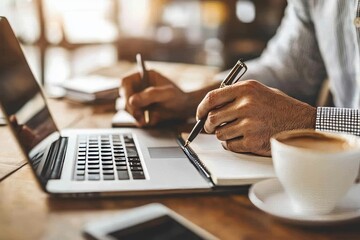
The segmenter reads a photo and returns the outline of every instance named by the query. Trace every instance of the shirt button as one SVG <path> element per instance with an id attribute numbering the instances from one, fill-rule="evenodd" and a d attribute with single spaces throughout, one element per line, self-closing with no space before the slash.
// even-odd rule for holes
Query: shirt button
<path id="1" fill-rule="evenodd" d="M 354 20 L 354 25 L 358 28 L 360 28 L 360 17 L 356 17 Z"/>

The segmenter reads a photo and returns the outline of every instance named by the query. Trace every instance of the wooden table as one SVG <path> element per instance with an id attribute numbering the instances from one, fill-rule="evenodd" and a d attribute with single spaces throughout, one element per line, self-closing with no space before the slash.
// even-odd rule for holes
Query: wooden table
<path id="1" fill-rule="evenodd" d="M 204 195 L 161 196 L 138 197 L 129 197 L 78 199 L 67 199 L 50 197 L 41 190 L 36 182 L 28 163 L 17 171 L 3 180 L 0 184 L 0 239 L 8 240 L 13 239 L 83 239 L 81 233 L 83 226 L 86 222 L 118 213 L 122 210 L 155 202 L 164 204 L 221 239 L 360 239 L 360 221 L 340 226 L 322 227 L 303 227 L 284 223 L 262 212 L 252 205 L 246 194 Z M 112 106 L 100 106 L 96 107 L 73 104 L 65 101 L 51 100 L 50 107 L 60 127 L 87 128 L 109 128 L 111 118 L 114 113 Z M 22 158 L 13 139 L 5 138 L 8 127 L 0 127 L 1 134 L 0 158 L 6 156 L 13 156 L 13 158 Z"/>

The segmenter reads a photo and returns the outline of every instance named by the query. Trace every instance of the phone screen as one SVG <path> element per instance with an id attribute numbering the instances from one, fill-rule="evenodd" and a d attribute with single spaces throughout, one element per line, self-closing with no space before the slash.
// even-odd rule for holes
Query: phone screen
<path id="1" fill-rule="evenodd" d="M 149 221 L 136 225 L 126 229 L 122 229 L 114 232 L 109 233 L 108 236 L 111 236 L 112 238 L 124 240 L 141 240 L 145 239 L 150 240 L 181 240 L 185 239 L 190 240 L 197 240 L 204 239 L 169 216 L 165 215 L 158 218 L 153 219 Z"/>

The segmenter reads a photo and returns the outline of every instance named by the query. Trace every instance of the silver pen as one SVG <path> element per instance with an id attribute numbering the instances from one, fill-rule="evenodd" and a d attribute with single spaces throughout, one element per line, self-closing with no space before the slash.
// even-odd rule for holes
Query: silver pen
<path id="1" fill-rule="evenodd" d="M 137 64 L 141 79 L 142 79 L 142 88 L 143 90 L 149 87 L 149 82 L 148 73 L 146 68 L 145 63 L 140 53 L 139 52 L 136 56 L 136 58 Z M 144 110 L 144 119 L 146 124 L 149 124 L 150 120 L 150 113 L 148 109 Z"/>
<path id="2" fill-rule="evenodd" d="M 221 83 L 219 88 L 222 88 L 226 86 L 234 84 L 244 75 L 247 70 L 247 66 L 240 60 L 238 60 L 234 67 L 231 70 L 224 80 Z M 203 118 L 198 120 L 197 122 L 190 133 L 186 141 L 185 140 L 184 148 L 188 146 L 195 138 L 201 131 L 203 129 L 207 116 Z"/>

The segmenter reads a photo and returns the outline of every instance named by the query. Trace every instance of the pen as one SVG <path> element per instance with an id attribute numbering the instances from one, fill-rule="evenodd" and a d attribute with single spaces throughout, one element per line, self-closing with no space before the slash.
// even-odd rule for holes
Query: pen
<path id="1" fill-rule="evenodd" d="M 145 63 L 140 53 L 139 52 L 136 56 L 136 58 L 137 64 L 141 79 L 142 79 L 142 89 L 146 89 L 149 85 L 148 73 L 146 69 Z M 149 124 L 150 120 L 150 115 L 149 110 L 145 110 L 144 113 L 144 119 L 146 124 Z"/>
<path id="2" fill-rule="evenodd" d="M 229 73 L 220 85 L 220 88 L 234 84 L 244 75 L 247 70 L 247 66 L 240 60 L 238 60 L 234 67 L 233 67 Z M 203 128 L 207 117 L 205 117 L 201 119 L 197 121 L 197 122 L 190 133 L 186 141 L 185 140 L 184 148 L 188 146 L 196 137 L 201 131 Z"/>

